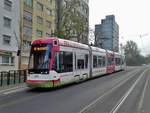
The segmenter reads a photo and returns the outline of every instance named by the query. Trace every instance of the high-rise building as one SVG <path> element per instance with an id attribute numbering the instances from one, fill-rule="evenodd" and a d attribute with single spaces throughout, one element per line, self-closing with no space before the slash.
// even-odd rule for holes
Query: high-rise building
<path id="1" fill-rule="evenodd" d="M 113 15 L 109 15 L 107 16 L 106 17 L 106 18 L 101 20 L 101 24 L 95 25 L 95 46 L 106 49 L 111 50 L 117 52 L 119 51 L 119 27 L 115 20 L 115 16 Z"/>
<path id="2" fill-rule="evenodd" d="M 21 1 L 20 5 L 21 7 L 21 11 L 20 13 L 21 17 L 20 17 L 22 21 L 20 22 L 21 26 L 21 51 L 22 49 L 21 56 L 21 69 L 26 69 L 28 64 L 29 54 L 29 50 L 31 41 L 40 37 L 50 37 L 53 32 L 54 34 L 55 26 L 55 2 L 56 4 L 55 0 L 19 0 Z"/>
<path id="3" fill-rule="evenodd" d="M 2 0 L 0 3 L 0 71 L 5 71 L 9 69 L 10 70 L 18 69 L 18 61 L 17 52 L 19 44 L 19 20 L 20 22 L 19 14 L 19 10 L 17 9 L 21 8 L 19 6 L 19 0 Z"/>
<path id="4" fill-rule="evenodd" d="M 59 31 L 63 30 L 61 31 L 67 32 L 68 30 L 64 30 L 64 29 L 68 29 L 70 30 L 69 31 L 72 35 L 73 36 L 68 39 L 71 40 L 82 43 L 88 44 L 88 36 L 89 32 L 88 34 L 89 29 L 88 31 L 89 27 L 88 29 L 89 23 L 89 0 L 73 0 L 75 1 L 71 0 L 56 0 L 57 6 L 57 14 L 56 29 Z M 78 15 L 76 16 L 83 18 L 80 20 L 82 20 L 84 24 L 83 27 L 85 28 L 79 28 L 79 25 L 78 28 L 74 27 L 68 27 L 71 26 L 69 24 L 74 24 L 74 20 L 70 19 L 71 20 L 67 21 L 68 25 L 70 26 L 65 27 L 67 28 L 60 28 L 61 20 L 59 19 L 62 19 L 62 11 L 61 11 L 62 9 L 65 10 L 64 8 L 68 9 L 68 8 L 70 4 L 71 8 L 70 10 L 71 12 L 72 10 L 71 15 Z M 83 32 L 79 33 L 80 32 L 76 29 L 84 29 Z M 76 4 L 72 4 L 75 6 L 72 6 L 71 2 L 79 2 Z"/>

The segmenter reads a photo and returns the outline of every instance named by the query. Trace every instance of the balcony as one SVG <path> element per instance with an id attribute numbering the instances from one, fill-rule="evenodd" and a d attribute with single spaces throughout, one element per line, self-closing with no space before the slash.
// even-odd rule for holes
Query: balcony
<path id="1" fill-rule="evenodd" d="M 25 19 L 23 21 L 23 26 L 33 27 L 32 26 L 32 22 Z"/>
<path id="2" fill-rule="evenodd" d="M 23 40 L 25 40 L 31 42 L 32 40 L 32 36 L 29 36 L 25 34 L 23 34 Z"/>
<path id="3" fill-rule="evenodd" d="M 33 7 L 31 7 L 27 5 L 24 3 L 24 10 L 25 10 L 32 13 L 33 11 Z"/>

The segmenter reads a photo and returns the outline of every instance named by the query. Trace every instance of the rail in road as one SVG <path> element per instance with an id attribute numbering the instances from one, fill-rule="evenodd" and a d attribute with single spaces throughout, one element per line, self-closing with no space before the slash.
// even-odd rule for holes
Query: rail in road
<path id="1" fill-rule="evenodd" d="M 149 104 L 150 106 L 150 100 L 149 96 L 150 90 L 150 67 L 139 67 L 135 68 L 129 68 L 125 71 L 123 71 L 104 76 L 81 83 L 53 90 L 48 90 L 30 89 L 24 86 L 0 91 L 0 113 L 149 113 L 150 109 Z"/>

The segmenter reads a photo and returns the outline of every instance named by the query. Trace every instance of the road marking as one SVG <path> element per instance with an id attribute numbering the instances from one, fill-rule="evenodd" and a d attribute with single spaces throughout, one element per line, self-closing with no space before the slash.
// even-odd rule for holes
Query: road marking
<path id="1" fill-rule="evenodd" d="M 31 96 L 19 99 L 17 99 L 14 101 L 13 101 L 0 105 L 0 108 L 6 107 L 16 104 L 26 101 L 29 101 L 30 99 L 37 98 L 37 97 L 43 95 L 41 94 L 35 94 L 37 95 L 34 94 Z"/>
<path id="2" fill-rule="evenodd" d="M 124 102 L 125 102 L 126 99 L 133 90 L 137 84 L 143 76 L 144 74 L 147 70 L 144 70 L 144 71 L 138 78 L 132 86 L 124 96 L 117 102 L 116 106 L 112 109 L 110 113 L 116 113 Z"/>
<path id="3" fill-rule="evenodd" d="M 138 113 L 140 113 L 140 111 L 142 108 L 143 103 L 145 94 L 146 93 L 146 89 L 148 84 L 149 79 L 149 75 L 146 80 L 146 81 L 142 95 L 139 103 L 138 109 Z"/>
<path id="4" fill-rule="evenodd" d="M 13 90 L 2 93 L 5 94 L 5 95 L 17 92 L 22 91 L 29 88 L 25 87 L 24 88 L 20 88 Z"/>
<path id="5" fill-rule="evenodd" d="M 104 93 L 102 96 L 99 97 L 95 100 L 89 104 L 85 107 L 79 113 L 84 113 L 87 111 L 94 105 L 95 105 L 97 102 L 100 101 L 103 97 L 112 92 L 114 90 L 122 85 L 131 78 L 134 77 L 137 74 L 136 70 L 134 70 L 133 72 L 129 73 L 126 76 L 133 75 L 128 78 L 127 79 L 120 83 L 108 91 L 108 92 Z M 135 73 L 134 75 L 131 74 Z M 135 72 L 136 72 L 136 73 Z"/>
<path id="6" fill-rule="evenodd" d="M 25 86 L 15 86 L 17 87 L 10 88 L 3 90 L 0 91 L 0 93 L 4 93 L 4 92 L 16 89 L 21 88 L 27 87 Z"/>

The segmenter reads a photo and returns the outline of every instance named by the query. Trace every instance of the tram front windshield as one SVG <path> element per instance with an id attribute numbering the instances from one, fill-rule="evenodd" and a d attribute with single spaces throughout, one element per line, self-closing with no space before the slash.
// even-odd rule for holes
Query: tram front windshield
<path id="1" fill-rule="evenodd" d="M 29 61 L 29 73 L 39 73 L 47 71 L 48 73 L 49 67 L 49 58 L 51 58 L 51 51 L 52 45 L 50 44 L 43 44 L 39 45 L 32 45 L 31 50 Z"/>

